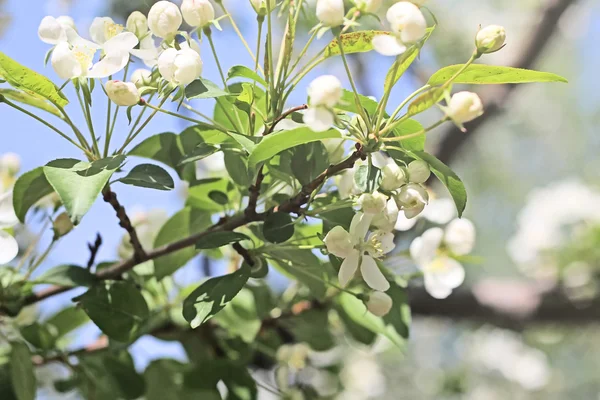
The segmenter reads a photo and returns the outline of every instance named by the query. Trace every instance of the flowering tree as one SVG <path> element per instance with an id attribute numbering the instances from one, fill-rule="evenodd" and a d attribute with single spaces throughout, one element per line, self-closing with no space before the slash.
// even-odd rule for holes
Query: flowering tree
<path id="1" fill-rule="evenodd" d="M 55 382 L 60 391 L 78 390 L 84 398 L 257 398 L 258 389 L 267 387 L 283 398 L 327 397 L 305 371 L 336 370 L 335 360 L 324 366 L 311 362 L 310 355 L 351 341 L 371 346 L 379 335 L 402 348 L 410 330 L 410 309 L 405 291 L 410 280 L 422 278 L 428 294 L 443 300 L 466 279 L 461 263 L 474 247 L 475 230 L 472 222 L 461 218 L 468 197 L 459 176 L 424 149 L 427 134 L 444 123 L 460 127 L 482 115 L 485 107 L 475 93 L 453 91 L 453 84 L 506 84 L 565 81 L 560 76 L 543 72 L 480 64 L 475 61 L 503 48 L 506 36 L 503 27 L 490 26 L 477 31 L 473 52 L 465 63 L 442 68 L 425 84 L 388 113 L 391 92 L 435 30 L 436 19 L 417 1 L 398 1 L 387 10 L 383 24 L 390 30 L 361 30 L 361 20 L 378 17 L 382 1 L 355 0 L 348 8 L 342 0 L 317 0 L 315 10 L 301 0 L 252 0 L 260 33 L 254 52 L 221 1 L 216 2 L 223 14 L 218 17 L 210 0 L 184 0 L 180 7 L 168 1 L 156 2 L 147 16 L 134 11 L 123 28 L 108 17 L 95 19 L 89 29 L 90 41 L 81 37 L 70 17 L 44 17 L 39 28 L 39 39 L 53 46 L 46 57 L 58 76 L 66 82 L 60 87 L 0 52 L 0 79 L 12 87 L 0 90 L 0 102 L 39 121 L 81 151 L 82 159 L 58 159 L 18 176 L 18 159 L 9 154 L 1 160 L 0 233 L 0 304 L 11 328 L 6 334 L 10 364 L 0 369 L 0 382 L 11 396 L 21 400 L 36 398 L 35 366 L 57 361 L 71 367 L 69 378 Z M 126 237 L 115 263 L 95 259 L 102 237 L 91 244 L 87 266 L 65 264 L 42 273 L 36 271 L 59 240 L 71 233 L 99 197 L 113 208 Z M 160 215 L 130 216 L 112 188 L 124 183 L 145 190 L 173 190 L 173 176 L 190 184 L 185 207 L 167 220 Z M 378 101 L 359 94 L 346 55 L 374 50 L 391 59 L 382 99 Z M 169 360 L 154 361 L 141 376 L 134 368 L 128 347 L 144 334 L 181 342 L 189 355 L 188 365 Z M 20 251 L 12 230 L 36 212 L 50 217 L 54 236 L 46 252 Z M 223 69 L 212 37 L 227 20 L 255 62 Z M 396 274 L 384 261 L 396 249 L 395 231 L 409 230 L 419 218 L 432 226 L 411 242 L 408 251 L 419 273 Z M 199 256 L 228 261 L 230 273 L 180 288 L 171 275 Z M 72 305 L 46 320 L 23 326 L 17 318 L 26 307 L 75 288 L 85 288 Z M 288 99 L 307 74 L 330 58 L 344 64 L 349 89 L 334 75 L 322 75 L 309 84 L 307 104 L 289 104 Z M 194 123 L 180 134 L 165 133 L 141 138 L 149 123 L 159 112 Z M 62 338 L 90 320 L 104 333 L 101 339 L 81 349 L 69 349 Z M 222 81 L 217 84 L 203 78 L 200 38 L 207 41 Z M 102 90 L 108 98 L 106 124 L 98 127 L 91 118 L 93 90 Z M 63 88 L 72 83 L 87 124 L 85 129 L 73 123 Z M 208 178 L 197 175 L 196 165 L 220 153 L 226 166 L 220 175 Z M 318 22 L 307 42 L 299 46 L 296 31 L 301 14 L 316 12 Z M 291 286 L 277 294 L 263 281 L 272 269 L 287 277 Z M 448 190 L 449 199 L 432 199 L 426 185 L 434 174 Z M 126 106 L 130 132 L 124 137 L 114 136 L 118 112 Z M 432 107 L 440 109 L 440 120 L 425 128 L 414 117 Z M 214 115 L 208 116 L 193 107 L 193 100 L 214 101 Z M 276 52 L 276 17 L 285 22 L 280 48 Z M 128 168 L 123 166 L 130 156 L 155 161 Z M 128 74 L 132 58 L 149 67 Z M 345 396 L 338 381 L 328 397 Z M 177 112 L 163 108 L 169 100 L 177 105 Z M 324 44 L 317 44 L 326 35 L 334 36 Z M 182 106 L 195 116 L 178 113 Z M 184 20 L 193 30 L 180 30 Z M 46 113 L 43 117 L 22 106 Z"/>

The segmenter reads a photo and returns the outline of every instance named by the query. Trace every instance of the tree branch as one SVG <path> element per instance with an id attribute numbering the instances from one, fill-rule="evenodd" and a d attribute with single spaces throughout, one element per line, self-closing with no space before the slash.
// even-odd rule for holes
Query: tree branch
<path id="1" fill-rule="evenodd" d="M 486 109 L 485 115 L 465 125 L 467 129 L 466 133 L 461 132 L 458 128 L 451 126 L 442 134 L 443 138 L 436 156 L 446 164 L 450 164 L 458 154 L 460 150 L 479 130 L 485 123 L 501 112 L 518 85 L 503 85 L 501 86 L 490 86 L 487 90 L 479 92 Z M 535 17 L 532 32 L 510 66 L 528 69 L 532 68 L 548 45 L 556 28 L 557 24 L 561 17 L 578 0 L 548 0 L 542 10 Z"/>

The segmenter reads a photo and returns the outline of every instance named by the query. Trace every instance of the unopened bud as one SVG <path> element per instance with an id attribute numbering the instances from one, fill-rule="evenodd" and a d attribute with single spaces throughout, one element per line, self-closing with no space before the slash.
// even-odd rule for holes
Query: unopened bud
<path id="1" fill-rule="evenodd" d="M 147 69 L 136 69 L 133 73 L 131 77 L 131 82 L 135 84 L 138 89 L 144 86 L 152 86 L 152 72 Z"/>
<path id="2" fill-rule="evenodd" d="M 153 34 L 161 38 L 170 38 L 174 36 L 179 29 L 182 23 L 182 16 L 180 10 L 175 4 L 165 0 L 161 0 L 153 5 L 148 15 L 148 25 Z"/>
<path id="3" fill-rule="evenodd" d="M 72 222 L 67 213 L 62 213 L 53 221 L 53 225 L 54 237 L 57 239 L 62 237 L 66 235 L 71 232 L 74 226 Z"/>
<path id="4" fill-rule="evenodd" d="M 362 12 L 369 13 L 374 13 L 378 11 L 381 6 L 382 2 L 382 0 L 355 0 L 356 7 Z"/>
<path id="5" fill-rule="evenodd" d="M 476 38 L 476 46 L 479 53 L 486 54 L 495 52 L 501 49 L 504 45 L 506 38 L 506 32 L 504 27 L 496 25 L 491 25 L 482 29 L 477 33 Z"/>
<path id="6" fill-rule="evenodd" d="M 269 8 L 272 12 L 273 11 L 276 5 L 274 0 L 250 0 L 250 2 L 255 10 L 259 16 L 265 16 L 267 13 Z M 268 4 L 268 9 L 267 7 Z"/>
<path id="7" fill-rule="evenodd" d="M 408 165 L 408 169 L 409 181 L 413 183 L 425 183 L 429 178 L 431 174 L 431 171 L 428 163 L 422 160 L 415 160 Z"/>
<path id="8" fill-rule="evenodd" d="M 145 15 L 138 11 L 134 11 L 134 12 L 130 14 L 128 18 L 126 23 L 126 27 L 127 31 L 135 34 L 138 39 L 142 38 L 147 34 L 149 29 L 148 26 L 148 21 Z"/>
<path id="9" fill-rule="evenodd" d="M 344 0 L 317 0 L 316 11 L 317 17 L 322 24 L 329 27 L 336 27 L 342 25 L 344 22 L 345 11 L 344 10 Z"/>
<path id="10" fill-rule="evenodd" d="M 374 193 L 366 193 L 362 194 L 359 198 L 358 203 L 362 210 L 367 214 L 379 214 L 386 208 L 387 198 L 384 194 L 377 192 Z"/>
<path id="11" fill-rule="evenodd" d="M 186 23 L 194 27 L 203 27 L 207 25 L 215 19 L 215 12 L 213 7 L 209 0 L 184 0 L 181 6 L 181 12 Z"/>
<path id="12" fill-rule="evenodd" d="M 391 297 L 384 292 L 374 291 L 369 296 L 368 300 L 366 304 L 368 311 L 377 316 L 382 317 L 388 314 L 393 306 L 393 301 Z"/>
<path id="13" fill-rule="evenodd" d="M 381 171 L 382 175 L 382 180 L 380 185 L 381 189 L 388 191 L 392 191 L 397 189 L 406 183 L 406 175 L 404 171 L 401 167 L 394 163 L 388 163 L 383 167 Z"/>
<path id="14" fill-rule="evenodd" d="M 473 120 L 482 115 L 484 111 L 482 101 L 476 93 L 464 91 L 463 92 L 459 92 L 453 95 L 449 103 L 447 110 L 447 114 L 456 124 L 462 124 Z"/>
<path id="15" fill-rule="evenodd" d="M 120 106 L 132 106 L 138 104 L 140 100 L 140 95 L 137 88 L 135 84 L 131 82 L 125 82 L 113 80 L 106 82 L 105 89 L 109 98 L 115 103 Z"/>

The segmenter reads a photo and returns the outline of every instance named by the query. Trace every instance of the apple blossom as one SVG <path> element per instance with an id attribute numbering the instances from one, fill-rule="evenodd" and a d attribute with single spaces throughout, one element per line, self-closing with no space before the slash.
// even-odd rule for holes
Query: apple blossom
<path id="1" fill-rule="evenodd" d="M 142 13 L 138 11 L 133 11 L 129 16 L 126 22 L 126 27 L 127 31 L 135 34 L 138 39 L 142 40 L 142 38 L 146 36 L 149 30 L 147 17 Z"/>
<path id="2" fill-rule="evenodd" d="M 147 67 L 153 68 L 157 63 L 158 58 L 161 53 L 162 49 L 155 44 L 155 39 L 152 34 L 148 34 L 140 40 L 139 49 L 134 49 L 130 51 L 131 55 L 138 58 L 142 60 Z"/>
<path id="3" fill-rule="evenodd" d="M 382 4 L 383 0 L 355 0 L 355 4 L 358 9 L 362 12 L 369 13 L 374 13 L 378 11 Z"/>
<path id="4" fill-rule="evenodd" d="M 152 71 L 145 69 L 141 68 L 135 70 L 132 74 L 130 80 L 138 89 L 144 86 L 150 86 L 152 83 Z"/>
<path id="5" fill-rule="evenodd" d="M 380 186 L 383 190 L 389 191 L 393 191 L 399 188 L 403 185 L 407 183 L 405 170 L 401 167 L 397 165 L 394 161 L 388 163 L 381 169 L 382 179 Z"/>
<path id="6" fill-rule="evenodd" d="M 317 17 L 322 24 L 329 27 L 334 27 L 342 25 L 344 22 L 345 11 L 344 10 L 344 0 L 317 0 L 316 9 L 316 13 Z"/>
<path id="7" fill-rule="evenodd" d="M 38 36 L 44 43 L 55 45 L 62 42 L 66 42 L 68 38 L 67 35 L 67 30 L 72 30 L 76 31 L 74 22 L 72 18 L 67 16 L 63 16 L 56 18 L 50 16 L 46 16 L 41 20 L 38 30 Z"/>
<path id="8" fill-rule="evenodd" d="M 394 198 L 387 201 L 385 209 L 373 217 L 372 225 L 381 231 L 390 232 L 394 230 L 399 216 L 399 210 Z"/>
<path id="9" fill-rule="evenodd" d="M 6 171 L 9 176 L 15 176 L 19 171 L 21 167 L 21 159 L 19 155 L 15 153 L 4 153 L 0 158 L 0 172 Z"/>
<path id="10" fill-rule="evenodd" d="M 331 109 L 340 101 L 343 94 L 342 85 L 338 78 L 332 75 L 323 75 L 312 81 L 308 88 L 309 103 L 310 107 L 304 114 L 304 122 L 313 130 L 317 132 L 326 130 L 334 124 L 335 116 Z"/>
<path id="11" fill-rule="evenodd" d="M 360 196 L 357 202 L 360 207 L 364 213 L 369 214 L 379 214 L 385 209 L 387 201 L 387 197 L 383 194 L 379 192 L 373 193 L 365 193 Z"/>
<path id="12" fill-rule="evenodd" d="M 296 370 L 300 370 L 306 367 L 306 362 L 311 351 L 310 346 L 305 343 L 295 343 L 297 344 L 284 345 L 280 346 L 276 354 L 276 359 L 281 363 L 286 364 L 292 368 Z"/>
<path id="13" fill-rule="evenodd" d="M 456 207 L 452 199 L 446 198 L 435 198 L 430 200 L 423 212 L 416 217 L 410 219 L 403 215 L 399 215 L 395 225 L 395 229 L 401 231 L 407 231 L 413 228 L 421 217 L 435 224 L 443 225 L 449 223 L 454 218 L 456 218 Z"/>
<path id="14" fill-rule="evenodd" d="M 183 0 L 181 7 L 181 11 L 183 18 L 188 25 L 195 27 L 203 27 L 209 24 L 213 20 L 215 19 L 215 12 L 213 7 L 209 0 Z"/>
<path id="15" fill-rule="evenodd" d="M 359 268 L 365 283 L 374 290 L 385 291 L 389 289 L 390 285 L 375 261 L 395 248 L 394 234 L 378 231 L 374 232 L 365 240 L 373 218 L 373 214 L 357 213 L 352 220 L 349 232 L 338 226 L 331 230 L 323 240 L 329 252 L 344 259 L 337 276 L 342 287 L 346 287 Z"/>
<path id="16" fill-rule="evenodd" d="M 385 293 L 379 291 L 375 291 L 370 293 L 366 304 L 368 311 L 377 316 L 382 317 L 389 313 L 393 305 L 393 301 L 391 297 Z"/>
<path id="17" fill-rule="evenodd" d="M 414 43 L 421 39 L 426 33 L 427 23 L 421 11 L 414 3 L 403 1 L 393 5 L 387 12 L 386 17 L 391 26 L 392 34 L 377 35 L 373 38 L 372 43 L 376 51 L 383 55 L 390 56 L 395 56 L 403 53 L 407 49 L 406 45 Z"/>
<path id="18" fill-rule="evenodd" d="M 182 15 L 179 9 L 175 4 L 165 0 L 161 0 L 154 4 L 151 8 L 148 15 L 148 24 L 151 32 L 158 37 L 165 39 L 172 39 L 179 29 L 183 21 L 182 19 Z"/>
<path id="19" fill-rule="evenodd" d="M 96 17 L 93 21 L 89 29 L 89 33 L 92 40 L 96 43 L 101 45 L 113 38 L 125 30 L 122 25 L 116 24 L 112 18 L 108 17 Z"/>
<path id="20" fill-rule="evenodd" d="M 446 109 L 447 114 L 456 124 L 461 125 L 464 123 L 472 121 L 484 113 L 482 101 L 476 93 L 466 91 L 462 91 L 453 95 Z"/>
<path id="21" fill-rule="evenodd" d="M 199 54 L 190 48 L 184 48 L 177 50 L 173 48 L 169 48 L 162 53 L 158 60 L 158 68 L 161 75 L 164 79 L 178 86 L 186 86 L 196 79 L 201 75 L 203 68 L 203 64 Z"/>
<path id="22" fill-rule="evenodd" d="M 472 252 L 475 242 L 475 227 L 471 221 L 463 218 L 464 219 L 455 219 L 447 225 L 445 232 L 445 242 L 449 249 L 451 249 L 453 254 L 459 256 L 466 255 Z"/>
<path id="23" fill-rule="evenodd" d="M 109 80 L 105 85 L 105 89 L 109 98 L 115 103 L 120 106 L 132 106 L 138 104 L 140 100 L 140 95 L 137 88 L 135 83 L 131 82 L 124 82 L 116 80 Z"/>
<path id="24" fill-rule="evenodd" d="M 18 254 L 18 244 L 14 237 L 4 230 L 5 229 L 11 228 L 18 224 L 19 221 L 15 213 L 13 206 L 13 192 L 12 189 L 0 195 L 0 265 L 5 265 L 12 261 Z"/>
<path id="25" fill-rule="evenodd" d="M 504 45 L 506 38 L 506 32 L 504 27 L 496 25 L 491 25 L 479 30 L 476 36 L 476 46 L 479 53 L 486 54 L 495 52 L 501 49 Z"/>
<path id="26" fill-rule="evenodd" d="M 409 182 L 416 183 L 425 183 L 429 178 L 431 174 L 431 171 L 428 163 L 422 160 L 417 160 L 410 162 L 407 168 Z"/>
<path id="27" fill-rule="evenodd" d="M 405 216 L 410 219 L 415 217 L 421 213 L 429 201 L 429 196 L 426 189 L 422 185 L 414 183 L 409 183 L 401 188 L 395 198 L 398 208 L 404 211 Z"/>

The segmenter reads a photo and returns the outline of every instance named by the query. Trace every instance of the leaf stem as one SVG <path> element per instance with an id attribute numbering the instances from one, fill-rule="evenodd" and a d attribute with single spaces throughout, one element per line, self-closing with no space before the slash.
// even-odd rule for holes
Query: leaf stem
<path id="1" fill-rule="evenodd" d="M 385 138 L 381 138 L 380 140 L 384 142 L 393 142 L 402 141 L 414 138 L 423 135 L 441 125 L 450 119 L 448 117 L 444 117 L 444 118 L 427 128 L 421 130 L 417 132 L 407 135 L 395 137 Z"/>
<path id="2" fill-rule="evenodd" d="M 223 3 L 223 1 L 219 1 L 218 3 L 223 11 L 228 17 L 231 23 L 234 30 L 242 42 L 248 52 L 252 58 L 253 61 L 256 62 L 257 58 L 249 46 L 232 16 L 228 11 Z M 259 64 L 259 70 L 264 74 L 262 67 L 261 68 Z"/>

